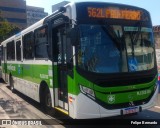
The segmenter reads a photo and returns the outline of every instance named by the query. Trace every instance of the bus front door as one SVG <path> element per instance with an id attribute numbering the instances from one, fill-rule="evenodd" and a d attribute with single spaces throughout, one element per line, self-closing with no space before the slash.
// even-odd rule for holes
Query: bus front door
<path id="1" fill-rule="evenodd" d="M 57 34 L 58 40 L 57 45 L 58 51 L 56 52 L 58 52 L 57 63 L 58 73 L 57 71 L 58 75 L 58 107 L 59 107 L 68 111 L 68 97 L 67 80 L 67 67 L 66 56 L 67 52 L 66 45 L 66 41 L 65 28 L 61 28 L 59 29 L 58 30 Z"/>

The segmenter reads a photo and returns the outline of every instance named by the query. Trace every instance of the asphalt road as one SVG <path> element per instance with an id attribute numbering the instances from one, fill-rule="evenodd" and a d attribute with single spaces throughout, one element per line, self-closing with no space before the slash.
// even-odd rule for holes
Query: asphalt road
<path id="1" fill-rule="evenodd" d="M 17 92 L 15 94 L 10 91 L 9 87 L 5 84 L 0 83 L 0 125 L 1 123 L 0 128 L 22 128 L 28 127 L 31 128 L 64 128 L 57 119 L 46 114 L 45 114 L 38 103 Z M 3 122 L 1 121 L 5 119 L 13 121 L 15 121 L 11 123 L 16 125 L 6 125 L 6 122 Z M 50 125 L 40 125 L 44 123 L 45 124 L 52 124 Z M 21 124 L 26 123 L 27 126 L 24 126 Z M 34 125 L 35 122 L 33 121 L 37 121 L 36 124 L 38 125 Z M 19 125 L 18 122 L 18 120 L 19 121 Z M 20 119 L 20 122 L 19 120 Z M 42 119 L 44 120 L 41 120 Z M 53 123 L 50 123 L 51 122 Z"/>

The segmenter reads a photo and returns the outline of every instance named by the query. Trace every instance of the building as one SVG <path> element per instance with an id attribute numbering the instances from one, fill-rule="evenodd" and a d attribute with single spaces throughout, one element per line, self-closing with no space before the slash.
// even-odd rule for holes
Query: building
<path id="1" fill-rule="evenodd" d="M 26 18 L 26 1 L 24 0 L 0 0 L 0 6 L 1 16 L 9 22 L 15 25 L 21 29 L 25 28 L 26 26 L 27 21 Z"/>
<path id="2" fill-rule="evenodd" d="M 158 72 L 160 76 L 160 25 L 156 25 L 158 26 L 153 26 L 154 37 L 156 50 L 156 56 L 157 62 Z"/>
<path id="3" fill-rule="evenodd" d="M 52 5 L 52 12 L 56 11 L 57 10 L 61 7 L 69 3 L 68 1 L 63 1 L 54 5 Z"/>
<path id="4" fill-rule="evenodd" d="M 160 49 L 160 25 L 156 25 L 158 26 L 153 26 L 154 37 L 155 41 L 156 49 Z"/>
<path id="5" fill-rule="evenodd" d="M 48 13 L 44 12 L 44 8 L 31 6 L 27 6 L 26 8 L 27 14 L 27 26 L 29 26 L 40 20 L 48 15 Z"/>

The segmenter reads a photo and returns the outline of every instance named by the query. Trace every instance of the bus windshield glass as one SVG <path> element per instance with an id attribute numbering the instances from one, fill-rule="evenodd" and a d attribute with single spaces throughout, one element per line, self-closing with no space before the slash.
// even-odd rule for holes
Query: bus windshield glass
<path id="1" fill-rule="evenodd" d="M 154 66 L 154 50 L 153 39 L 152 28 L 141 26 L 140 24 L 135 26 L 124 25 L 120 25 L 94 24 L 81 24 L 79 25 L 80 37 L 80 44 L 78 48 L 78 57 L 77 59 L 78 67 L 84 70 L 92 72 L 101 73 L 110 73 L 131 72 L 142 71 L 152 69 Z"/>
<path id="2" fill-rule="evenodd" d="M 117 4 L 101 3 L 93 3 L 87 2 L 83 5 L 79 3 L 76 5 L 77 11 L 77 21 L 79 29 L 79 40 L 80 44 L 77 49 L 77 64 L 79 68 L 89 72 L 104 73 L 114 73 L 131 72 L 144 71 L 149 70 L 154 68 L 155 62 L 154 44 L 153 37 L 152 26 L 150 17 L 149 12 L 141 8 L 130 6 Z"/>

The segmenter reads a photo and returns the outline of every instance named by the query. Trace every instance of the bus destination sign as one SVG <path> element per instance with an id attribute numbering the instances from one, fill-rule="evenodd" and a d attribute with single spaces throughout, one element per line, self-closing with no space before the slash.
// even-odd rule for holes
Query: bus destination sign
<path id="1" fill-rule="evenodd" d="M 102 8 L 88 7 L 87 9 L 88 13 L 88 17 L 93 18 L 109 18 L 118 19 L 133 20 L 141 20 L 141 11 L 137 10 L 126 9 L 114 8 Z"/>

